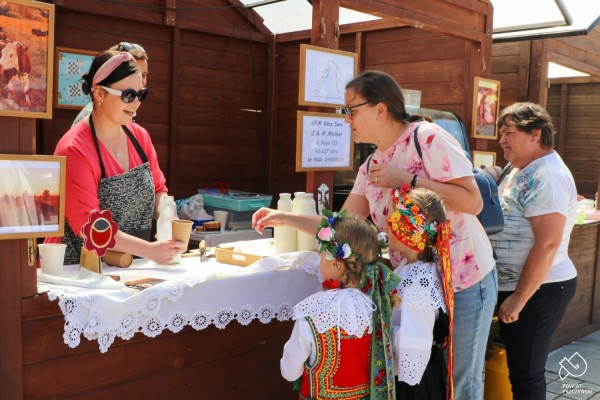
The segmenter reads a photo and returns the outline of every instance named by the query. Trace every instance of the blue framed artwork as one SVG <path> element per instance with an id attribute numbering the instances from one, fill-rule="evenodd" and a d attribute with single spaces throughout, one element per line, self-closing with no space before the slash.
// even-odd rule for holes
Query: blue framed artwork
<path id="1" fill-rule="evenodd" d="M 56 65 L 55 69 L 56 77 L 54 104 L 55 108 L 75 109 L 81 109 L 90 102 L 91 98 L 82 92 L 82 76 L 88 72 L 91 64 L 97 52 L 56 47 Z"/>

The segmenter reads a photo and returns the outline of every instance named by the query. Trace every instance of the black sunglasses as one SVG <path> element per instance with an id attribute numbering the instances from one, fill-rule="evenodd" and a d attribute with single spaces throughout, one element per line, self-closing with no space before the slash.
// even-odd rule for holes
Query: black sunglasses
<path id="1" fill-rule="evenodd" d="M 123 51 L 128 52 L 132 50 L 133 49 L 143 52 L 145 52 L 145 50 L 141 45 L 133 43 L 125 42 L 121 42 L 117 47 L 117 51 Z"/>
<path id="2" fill-rule="evenodd" d="M 352 116 L 352 109 L 354 108 L 368 104 L 371 104 L 368 101 L 357 105 L 351 106 L 347 106 L 343 108 L 344 112 L 351 118 Z"/>
<path id="3" fill-rule="evenodd" d="M 136 92 L 134 89 L 127 89 L 122 91 L 107 87 L 98 85 L 112 95 L 119 96 L 124 103 L 130 103 L 134 101 L 136 97 L 137 97 L 141 103 L 148 94 L 148 88 L 144 88 Z"/>

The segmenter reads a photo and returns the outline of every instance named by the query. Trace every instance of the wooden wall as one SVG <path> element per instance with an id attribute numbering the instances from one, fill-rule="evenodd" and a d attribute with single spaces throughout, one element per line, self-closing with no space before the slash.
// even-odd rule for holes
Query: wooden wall
<path id="1" fill-rule="evenodd" d="M 471 112 L 471 93 L 474 75 L 481 72 L 473 72 L 471 66 L 474 57 L 479 59 L 470 41 L 410 27 L 402 27 L 390 29 L 342 35 L 339 46 L 340 50 L 359 53 L 359 70 L 378 69 L 391 74 L 403 88 L 422 91 L 421 107 L 455 112 L 470 128 Z M 276 109 L 276 116 L 273 129 L 274 134 L 272 155 L 273 159 L 273 193 L 304 190 L 305 173 L 295 173 L 296 111 L 308 108 L 298 106 L 298 88 L 299 48 L 301 41 L 277 43 L 275 96 L 273 102 Z"/>
<path id="2" fill-rule="evenodd" d="M 554 123 L 557 133 L 560 126 L 561 110 L 571 106 L 560 104 L 560 96 L 553 87 L 554 83 L 549 81 L 547 77 L 548 69 L 548 62 L 554 62 L 587 73 L 596 78 L 600 78 L 600 25 L 595 30 L 584 36 L 518 41 L 502 43 L 494 43 L 492 49 L 492 73 L 491 78 L 501 81 L 500 109 L 516 102 L 530 101 L 547 106 Z M 496 140 L 487 142 L 488 151 L 496 151 L 499 166 L 505 164 L 500 147 Z M 574 91 L 581 94 L 595 92 L 595 88 L 591 87 L 586 89 L 580 87 Z M 576 113 L 571 116 L 577 118 L 583 117 L 582 113 Z M 563 149 L 557 147 L 558 151 L 564 159 Z M 574 124 L 589 124 L 589 122 L 581 121 Z M 569 141 L 563 132 L 562 139 Z M 594 153 L 593 148 L 588 148 L 589 152 Z M 576 170 L 580 166 L 573 165 Z M 598 175 L 595 180 L 598 185 Z"/>
<path id="3" fill-rule="evenodd" d="M 56 46 L 87 50 L 100 51 L 124 40 L 141 44 L 149 54 L 149 94 L 139 110 L 136 121 L 150 132 L 171 194 L 178 198 L 195 194 L 197 189 L 206 187 L 214 181 L 226 182 L 230 188 L 263 192 L 267 190 L 266 173 L 266 148 L 267 129 L 265 124 L 267 51 L 267 44 L 157 24 L 139 22 L 110 15 L 93 14 L 70 9 L 58 8 L 55 41 Z M 61 136 L 69 129 L 78 111 L 57 109 L 52 120 L 44 121 L 39 148 L 40 153 L 51 154 Z M 209 11 L 200 10 L 182 14 L 182 25 L 191 25 L 188 19 L 210 18 L 216 22 L 246 26 L 236 12 Z M 98 31 L 98 26 L 111 26 L 108 30 Z"/>
<path id="4" fill-rule="evenodd" d="M 552 84 L 548 91 L 547 104 L 548 111 L 552 116 L 554 125 L 557 132 L 555 146 L 573 175 L 579 194 L 589 198 L 593 199 L 598 188 L 598 182 L 600 167 L 600 160 L 598 156 L 600 149 L 600 127 L 598 123 L 597 107 L 600 103 L 600 83 L 565 83 Z"/>

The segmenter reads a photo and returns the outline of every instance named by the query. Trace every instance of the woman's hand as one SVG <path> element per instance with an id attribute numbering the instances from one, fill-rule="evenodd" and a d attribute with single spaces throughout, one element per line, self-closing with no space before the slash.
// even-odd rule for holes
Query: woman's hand
<path id="1" fill-rule="evenodd" d="M 281 226 L 285 224 L 285 220 L 284 218 L 285 212 L 264 207 L 254 213 L 252 217 L 252 226 L 256 231 L 262 235 L 264 228 L 268 227 L 272 227 Z"/>
<path id="2" fill-rule="evenodd" d="M 393 167 L 387 164 L 371 164 L 371 165 L 368 177 L 369 182 L 374 186 L 384 188 L 392 188 L 399 187 L 403 184 L 410 184 L 414 175 L 402 169 Z"/>
<path id="3" fill-rule="evenodd" d="M 149 244 L 149 248 L 147 253 L 144 257 L 149 259 L 154 262 L 158 264 L 169 264 L 175 256 L 186 251 L 187 249 L 185 243 L 180 241 L 168 240 L 162 240 L 164 241 L 150 242 Z"/>
<path id="4" fill-rule="evenodd" d="M 501 321 L 508 324 L 517 321 L 519 318 L 519 314 L 523 308 L 526 302 L 521 302 L 515 294 L 512 294 L 506 298 L 499 308 L 498 315 Z"/>

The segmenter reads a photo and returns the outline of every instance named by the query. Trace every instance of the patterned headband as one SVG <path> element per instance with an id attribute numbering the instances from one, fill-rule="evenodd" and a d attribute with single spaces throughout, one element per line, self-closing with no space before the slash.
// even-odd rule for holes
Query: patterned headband
<path id="1" fill-rule="evenodd" d="M 387 224 L 389 225 L 391 233 L 401 242 L 410 248 L 419 252 L 423 252 L 429 239 L 429 243 L 435 243 L 438 229 L 438 222 L 428 222 L 426 217 L 421 211 L 419 207 L 412 201 L 408 195 L 410 189 L 409 185 L 404 184 L 401 188 L 392 189 L 392 199 L 396 206 L 396 210 L 387 216 Z"/>
<path id="2" fill-rule="evenodd" d="M 114 71 L 124 62 L 134 61 L 135 63 L 135 59 L 130 53 L 122 52 L 112 57 L 99 67 L 94 76 L 92 84 L 92 87 L 97 85 L 105 79 Z"/>

